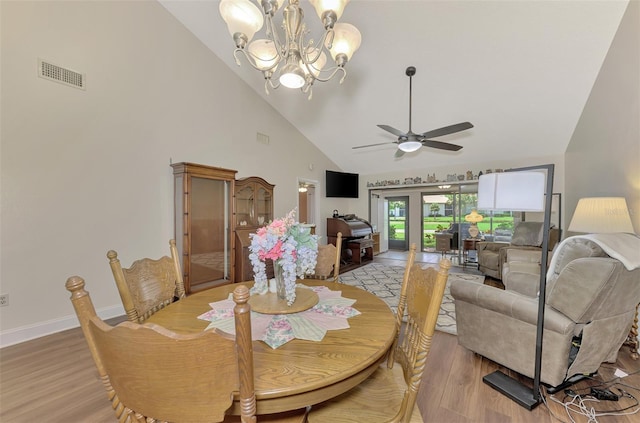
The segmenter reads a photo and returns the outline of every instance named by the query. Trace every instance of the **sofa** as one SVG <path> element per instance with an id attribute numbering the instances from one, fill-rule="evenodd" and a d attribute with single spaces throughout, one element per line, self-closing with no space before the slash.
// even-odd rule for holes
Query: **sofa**
<path id="1" fill-rule="evenodd" d="M 510 243 L 504 242 L 493 242 L 482 241 L 477 243 L 476 246 L 478 261 L 478 269 L 486 275 L 498 280 L 502 280 L 503 266 L 506 260 L 506 250 L 509 248 L 515 248 L 541 251 L 543 239 L 543 222 L 520 222 L 515 226 Z M 560 239 L 561 231 L 555 227 L 550 229 L 548 248 L 550 252 Z"/>
<path id="2" fill-rule="evenodd" d="M 640 296 L 640 237 L 630 234 L 600 234 L 595 235 L 570 237 L 560 243 L 552 256 L 547 276 L 542 353 L 541 382 L 551 387 L 561 386 L 584 375 L 595 373 L 603 362 L 615 362 L 619 349 L 626 339 L 633 322 Z M 536 343 L 539 280 L 524 293 L 509 289 L 502 289 L 469 280 L 454 280 L 451 286 L 451 293 L 455 301 L 458 341 L 462 346 L 527 377 L 533 377 Z"/>

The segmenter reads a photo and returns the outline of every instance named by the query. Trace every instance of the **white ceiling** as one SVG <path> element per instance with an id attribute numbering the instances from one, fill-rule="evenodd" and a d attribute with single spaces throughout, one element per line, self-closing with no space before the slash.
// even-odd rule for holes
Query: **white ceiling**
<path id="1" fill-rule="evenodd" d="M 564 153 L 627 5 L 628 0 L 460 1 L 455 0 L 389 1 L 353 0 L 347 6 L 341 20 L 355 25 L 362 34 L 362 45 L 348 64 L 346 81 L 340 86 L 338 79 L 315 84 L 311 102 L 301 91 L 282 88 L 265 95 L 263 76 L 245 62 L 238 68 L 233 59 L 233 42 L 218 11 L 218 1 L 159 0 L 161 4 L 247 83 L 344 171 L 365 174 L 413 170 L 451 165 L 556 155 Z M 408 65 L 418 68 L 413 80 L 413 107 L 412 130 L 418 133 L 469 120 L 475 128 L 437 139 L 465 146 L 459 152 L 449 152 L 424 147 L 399 159 L 394 158 L 395 144 L 356 150 L 352 146 L 395 141 L 395 137 L 375 126 L 383 123 L 406 132 L 409 124 L 409 78 L 404 74 Z M 307 21 L 318 21 L 317 16 L 307 0 L 300 0 Z M 320 39 L 320 31 L 314 31 L 311 37 Z"/>

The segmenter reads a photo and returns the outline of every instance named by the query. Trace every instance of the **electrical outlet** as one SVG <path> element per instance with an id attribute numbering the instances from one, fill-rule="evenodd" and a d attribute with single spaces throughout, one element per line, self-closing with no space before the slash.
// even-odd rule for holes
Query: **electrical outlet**
<path id="1" fill-rule="evenodd" d="M 9 294 L 0 294 L 0 307 L 7 306 L 9 305 Z"/>

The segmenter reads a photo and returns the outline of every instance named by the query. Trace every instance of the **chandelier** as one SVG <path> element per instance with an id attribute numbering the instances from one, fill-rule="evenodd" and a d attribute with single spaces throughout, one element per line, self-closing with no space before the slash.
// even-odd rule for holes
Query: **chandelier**
<path id="1" fill-rule="evenodd" d="M 261 0 L 262 11 L 249 0 L 222 0 L 219 5 L 219 10 L 235 43 L 234 57 L 237 64 L 240 65 L 239 55 L 243 55 L 253 68 L 262 72 L 265 79 L 265 91 L 269 95 L 269 87 L 276 89 L 281 85 L 290 88 L 299 88 L 312 99 L 312 87 L 315 81 L 326 82 L 333 78 L 336 74 L 341 73 L 340 84 L 346 77 L 345 66 L 361 43 L 361 35 L 357 28 L 347 23 L 337 22 L 349 0 L 308 0 L 314 7 L 324 27 L 324 32 L 316 44 L 313 39 L 305 40 L 310 31 L 304 22 L 304 14 L 298 0 L 289 0 L 283 10 L 283 18 L 279 29 L 274 22 L 274 17 L 279 7 L 279 0 Z M 323 69 L 327 61 L 326 48 L 336 64 L 331 68 Z M 265 37 L 251 41 L 256 34 L 263 26 L 266 19 Z"/>

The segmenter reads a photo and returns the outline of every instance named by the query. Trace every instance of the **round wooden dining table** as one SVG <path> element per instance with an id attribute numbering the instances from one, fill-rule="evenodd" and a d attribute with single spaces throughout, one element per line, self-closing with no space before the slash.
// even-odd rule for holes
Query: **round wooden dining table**
<path id="1" fill-rule="evenodd" d="M 356 386 L 372 374 L 384 359 L 393 342 L 396 331 L 395 317 L 386 303 L 376 296 L 362 289 L 339 283 L 307 279 L 297 281 L 308 286 L 325 286 L 334 291 L 342 291 L 342 297 L 357 300 L 353 305 L 361 314 L 348 319 L 349 329 L 329 330 L 321 341 L 294 339 L 276 349 L 270 347 L 261 341 L 253 341 L 254 363 L 254 379 L 258 414 L 267 414 L 298 409 L 330 399 Z M 183 333 L 202 332 L 210 323 L 197 317 L 210 309 L 210 303 L 228 298 L 238 284 L 228 284 L 196 293 L 171 304 L 148 318 L 146 322 L 157 324 L 176 332 Z M 230 413 L 240 414 L 239 403 L 235 401 Z M 250 286 L 254 282 L 242 282 Z"/>

